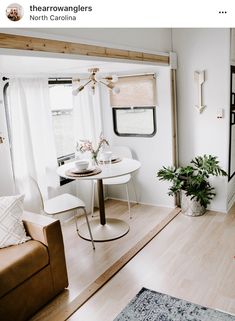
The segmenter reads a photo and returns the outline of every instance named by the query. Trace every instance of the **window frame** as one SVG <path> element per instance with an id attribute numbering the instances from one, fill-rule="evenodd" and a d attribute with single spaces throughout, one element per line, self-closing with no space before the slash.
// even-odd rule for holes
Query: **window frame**
<path id="1" fill-rule="evenodd" d="M 112 107 L 113 125 L 113 129 L 115 134 L 120 137 L 143 137 L 147 138 L 155 136 L 155 135 L 157 132 L 156 112 L 156 106 L 144 106 L 142 107 Z M 120 110 L 137 110 L 140 109 L 151 109 L 153 113 L 153 131 L 151 134 L 147 134 L 129 133 L 120 133 L 118 132 L 117 119 L 117 111 Z"/>

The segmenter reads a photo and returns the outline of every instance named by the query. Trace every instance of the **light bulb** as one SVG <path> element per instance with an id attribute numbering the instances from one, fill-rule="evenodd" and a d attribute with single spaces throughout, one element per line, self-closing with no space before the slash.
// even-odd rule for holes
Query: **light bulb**
<path id="1" fill-rule="evenodd" d="M 113 94 L 119 94 L 120 92 L 120 88 L 116 87 L 115 86 L 112 90 Z"/>
<path id="2" fill-rule="evenodd" d="M 76 96 L 77 95 L 79 91 L 78 92 L 78 88 L 77 88 L 72 91 L 72 95 Z"/>
<path id="3" fill-rule="evenodd" d="M 110 80 L 114 83 L 118 81 L 118 76 L 116 75 L 112 75 L 111 77 L 112 79 Z"/>
<path id="4" fill-rule="evenodd" d="M 97 74 L 96 73 L 95 78 L 97 82 L 101 80 L 103 79 L 101 78 L 103 78 L 101 74 Z"/>
<path id="5" fill-rule="evenodd" d="M 81 86 L 73 90 L 72 93 L 73 95 L 77 95 L 78 93 L 84 89 L 84 87 L 82 84 Z"/>

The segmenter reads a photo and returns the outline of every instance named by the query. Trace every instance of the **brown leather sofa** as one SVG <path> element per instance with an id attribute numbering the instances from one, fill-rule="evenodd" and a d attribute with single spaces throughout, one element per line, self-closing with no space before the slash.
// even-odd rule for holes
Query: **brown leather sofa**
<path id="1" fill-rule="evenodd" d="M 7 321 L 17 321 L 26 320 L 44 305 L 64 289 L 68 285 L 68 281 L 64 250 L 63 239 L 61 229 L 60 222 L 51 218 L 37 214 L 29 213 L 24 213 L 23 220 L 25 226 L 28 234 L 32 237 L 32 240 L 22 244 L 0 249 L 0 320 Z"/>

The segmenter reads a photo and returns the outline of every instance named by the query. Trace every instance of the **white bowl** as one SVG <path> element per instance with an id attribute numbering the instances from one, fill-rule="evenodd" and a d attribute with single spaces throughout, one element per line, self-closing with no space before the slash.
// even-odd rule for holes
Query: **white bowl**
<path id="1" fill-rule="evenodd" d="M 79 160 L 75 162 L 75 166 L 77 170 L 82 170 L 80 171 L 85 170 L 87 169 L 89 165 L 89 161 L 85 160 Z"/>

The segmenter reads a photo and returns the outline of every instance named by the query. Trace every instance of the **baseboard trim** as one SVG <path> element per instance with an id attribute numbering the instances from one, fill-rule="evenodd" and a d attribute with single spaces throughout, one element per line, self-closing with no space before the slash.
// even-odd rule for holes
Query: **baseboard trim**
<path id="1" fill-rule="evenodd" d="M 162 207 L 171 209 L 175 209 L 177 207 L 173 205 L 172 206 L 163 204 L 150 203 L 142 202 L 138 202 L 134 200 L 130 200 L 131 203 L 145 205 L 153 206 L 158 207 Z M 127 202 L 127 199 L 124 199 L 112 197 L 108 197 L 107 199 L 120 201 Z"/>
<path id="2" fill-rule="evenodd" d="M 180 213 L 181 209 L 179 208 L 175 208 L 159 223 L 151 230 L 135 245 L 122 256 L 111 266 L 102 274 L 94 281 L 88 286 L 75 298 L 68 304 L 65 304 L 59 307 L 56 311 L 52 313 L 48 316 L 44 318 L 44 321 L 54 320 L 58 321 L 62 321 L 66 320 L 71 316 L 104 285 L 117 273 L 137 254 L 157 235 Z"/>
<path id="3" fill-rule="evenodd" d="M 227 210 L 228 213 L 229 211 L 233 205 L 235 201 L 235 193 L 228 203 Z"/>

